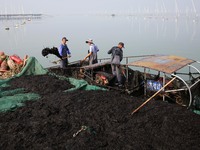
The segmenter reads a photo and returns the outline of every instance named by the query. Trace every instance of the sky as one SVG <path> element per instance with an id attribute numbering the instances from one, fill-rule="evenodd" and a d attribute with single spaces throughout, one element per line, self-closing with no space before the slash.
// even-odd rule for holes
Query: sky
<path id="1" fill-rule="evenodd" d="M 139 13 L 147 11 L 151 11 L 155 12 L 156 10 L 160 11 L 158 12 L 166 10 L 168 12 L 176 12 L 176 10 L 182 11 L 183 12 L 190 11 L 195 11 L 195 8 L 198 13 L 199 13 L 200 7 L 200 0 L 83 0 L 30 0 L 0 0 L 0 14 L 5 13 L 32 13 L 55 14 L 74 14 L 78 13 L 82 14 L 91 13 L 97 13 L 95 12 L 102 13 L 110 12 L 119 13 L 123 13 L 134 12 Z M 193 5 L 192 1 L 193 3 L 194 1 L 194 7 Z"/>

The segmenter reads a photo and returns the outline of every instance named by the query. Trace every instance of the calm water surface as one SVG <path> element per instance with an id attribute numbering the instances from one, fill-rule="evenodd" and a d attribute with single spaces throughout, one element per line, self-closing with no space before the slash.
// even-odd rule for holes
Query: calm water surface
<path id="1" fill-rule="evenodd" d="M 23 20 L 0 20 L 0 40 L 1 38 L 0 50 L 5 52 L 7 55 L 17 54 L 22 58 L 25 54 L 36 57 L 43 66 L 46 67 L 54 65 L 50 62 L 58 59 L 54 56 L 50 56 L 49 58 L 44 58 L 41 54 L 41 50 L 45 47 L 59 46 L 62 37 L 65 36 L 69 39 L 68 46 L 73 54 L 69 61 L 81 60 L 87 54 L 88 46 L 84 41 L 91 37 L 100 50 L 99 54 L 99 58 L 110 57 L 107 52 L 112 46 L 116 45 L 121 41 L 125 43 L 124 56 L 156 54 L 171 54 L 186 57 L 197 60 L 200 60 L 199 56 L 200 50 L 200 20 L 187 17 L 179 18 L 177 19 L 172 17 L 168 18 L 151 18 L 140 16 L 121 16 L 91 15 L 66 15 L 52 16 L 44 15 L 42 19 L 27 21 L 25 25 L 21 25 Z M 11 30 L 5 30 L 5 27 L 9 27 Z M 15 27 L 17 23 L 19 26 Z"/>

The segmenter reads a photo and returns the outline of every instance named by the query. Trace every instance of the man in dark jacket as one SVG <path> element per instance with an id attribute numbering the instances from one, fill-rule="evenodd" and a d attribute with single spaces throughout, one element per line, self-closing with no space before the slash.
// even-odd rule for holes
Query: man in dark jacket
<path id="1" fill-rule="evenodd" d="M 119 42 L 118 46 L 115 46 L 111 48 L 108 52 L 108 54 L 111 54 L 111 66 L 113 75 L 117 77 L 117 78 L 118 83 L 116 83 L 120 86 L 122 86 L 122 84 L 120 72 L 120 62 L 122 61 L 123 57 L 123 52 L 122 48 L 124 48 L 124 44 L 123 42 Z"/>

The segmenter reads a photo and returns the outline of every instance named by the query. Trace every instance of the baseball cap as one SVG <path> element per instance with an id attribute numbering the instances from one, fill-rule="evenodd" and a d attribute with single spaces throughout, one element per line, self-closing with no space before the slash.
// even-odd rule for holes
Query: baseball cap
<path id="1" fill-rule="evenodd" d="M 124 48 L 125 48 L 124 45 L 124 43 L 123 42 L 119 42 L 118 46 L 119 45 L 120 45 Z"/>
<path id="2" fill-rule="evenodd" d="M 93 43 L 93 39 L 89 39 L 85 41 L 87 42 L 85 43 Z"/>
<path id="3" fill-rule="evenodd" d="M 67 41 L 69 40 L 65 37 L 63 37 L 62 40 L 65 39 Z"/>

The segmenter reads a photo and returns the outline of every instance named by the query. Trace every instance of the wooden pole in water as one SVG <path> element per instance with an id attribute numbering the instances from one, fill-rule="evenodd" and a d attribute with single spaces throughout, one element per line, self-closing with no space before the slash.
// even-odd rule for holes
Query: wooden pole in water
<path id="1" fill-rule="evenodd" d="M 172 82 L 177 78 L 175 77 L 173 78 L 164 86 L 152 96 L 141 105 L 136 109 L 133 111 L 132 111 L 131 115 L 133 115 L 135 113 L 140 109 L 154 97 L 159 93 Z"/>

